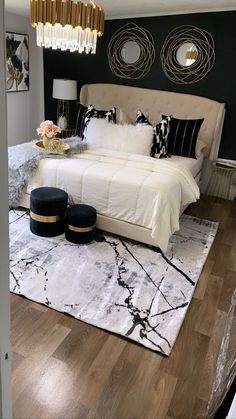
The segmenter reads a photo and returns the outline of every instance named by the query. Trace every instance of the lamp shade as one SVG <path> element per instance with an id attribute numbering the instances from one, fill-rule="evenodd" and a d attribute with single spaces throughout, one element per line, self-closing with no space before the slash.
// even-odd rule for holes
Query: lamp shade
<path id="1" fill-rule="evenodd" d="M 76 80 L 62 79 L 54 79 L 53 82 L 53 98 L 57 99 L 66 100 L 76 100 L 77 98 L 77 82 Z"/>

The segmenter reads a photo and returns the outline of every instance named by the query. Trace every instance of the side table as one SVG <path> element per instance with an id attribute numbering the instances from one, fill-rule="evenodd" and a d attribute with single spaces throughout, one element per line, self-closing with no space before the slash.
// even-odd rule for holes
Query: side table
<path id="1" fill-rule="evenodd" d="M 229 199 L 230 195 L 230 191 L 232 180 L 233 174 L 235 173 L 236 169 L 236 165 L 218 162 L 216 161 L 211 162 L 212 167 L 212 171 L 209 182 L 207 187 L 206 194 L 209 195 L 215 196 L 226 199 Z"/>
<path id="2" fill-rule="evenodd" d="M 61 129 L 61 133 L 57 136 L 60 138 L 65 138 L 73 136 L 75 131 L 75 128 L 73 128 L 69 127 L 71 128 Z"/>

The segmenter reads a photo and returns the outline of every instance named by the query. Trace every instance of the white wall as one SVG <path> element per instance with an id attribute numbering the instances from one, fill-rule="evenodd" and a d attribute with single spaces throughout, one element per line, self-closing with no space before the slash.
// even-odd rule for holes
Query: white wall
<path id="1" fill-rule="evenodd" d="M 25 34 L 29 34 L 29 68 L 30 86 L 29 91 L 19 92 L 7 92 L 7 104 L 8 126 L 8 144 L 13 145 L 37 138 L 36 129 L 44 118 L 44 90 L 43 67 L 43 49 L 36 46 L 35 35 L 35 30 L 31 27 L 29 18 L 6 12 L 5 15 L 5 27 L 7 31 Z"/>
<path id="2" fill-rule="evenodd" d="M 9 267 L 8 222 L 8 205 L 7 152 L 7 135 L 6 112 L 5 76 L 5 57 L 4 14 L 4 1 L 0 1 L 0 89 L 1 93 L 0 98 L 0 179 L 1 211 L 0 224 L 0 296 L 0 418 L 12 418 L 11 403 L 10 361 L 11 356 L 10 351 L 10 304 L 9 281 Z"/>

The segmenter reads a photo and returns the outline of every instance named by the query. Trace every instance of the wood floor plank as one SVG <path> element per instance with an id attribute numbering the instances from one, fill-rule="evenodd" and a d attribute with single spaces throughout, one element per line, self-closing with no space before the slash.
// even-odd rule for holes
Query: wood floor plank
<path id="1" fill-rule="evenodd" d="M 210 276 L 214 262 L 213 260 L 208 259 L 208 261 L 204 266 L 201 276 L 197 284 L 194 294 L 194 298 L 196 299 L 203 300 L 207 286 L 209 276 Z"/>
<path id="2" fill-rule="evenodd" d="M 101 418 L 118 419 L 125 419 L 120 416 L 119 410 L 122 406 L 124 397 L 129 389 L 132 379 L 133 374 L 135 373 L 136 367 L 130 363 L 121 358 L 119 358 L 115 366 L 111 371 L 109 378 L 104 386 L 101 390 L 100 398 L 90 408 L 88 419 Z M 132 412 L 129 413 L 132 415 Z"/>
<path id="3" fill-rule="evenodd" d="M 223 285 L 222 290 L 218 304 L 218 309 L 222 310 L 226 312 L 228 311 L 232 296 L 236 287 L 236 273 L 235 271 L 227 270 L 225 277 L 223 279 Z"/>
<path id="4" fill-rule="evenodd" d="M 69 334 L 69 329 L 59 325 L 55 324 L 55 326 L 47 330 L 42 340 L 35 340 L 31 341 L 30 347 L 26 344 L 25 351 L 26 355 L 23 360 L 15 370 L 12 378 L 13 392 L 13 400 L 17 400 L 20 395 L 24 389 L 27 385 L 32 375 L 36 373 L 45 363 L 59 345 L 65 338 Z M 22 381 L 22 376 L 24 378 Z"/>
<path id="5" fill-rule="evenodd" d="M 218 310 L 215 317 L 215 323 L 212 328 L 212 332 L 211 337 L 205 359 L 202 367 L 201 376 L 201 384 L 198 389 L 197 393 L 197 397 L 207 402 L 209 400 L 212 388 L 213 382 L 215 378 L 216 370 L 216 364 L 220 346 L 224 332 L 226 315 L 223 311 Z"/>
<path id="6" fill-rule="evenodd" d="M 236 211 L 235 202 L 202 196 L 200 200 L 187 209 L 187 214 L 219 222 L 219 229 L 200 278 L 191 303 L 170 357 L 166 357 L 147 349 L 136 343 L 82 322 L 16 295 L 11 295 L 13 360 L 12 367 L 13 399 L 14 403 L 14 419 L 178 419 L 205 419 L 208 402 L 215 374 L 217 356 L 224 332 L 224 326 L 236 280 Z M 231 333 L 227 357 L 228 362 L 235 357 L 236 336 Z M 233 319 L 232 331 L 236 326 L 236 319 Z"/>
<path id="7" fill-rule="evenodd" d="M 206 419 L 207 403 L 207 402 L 198 398 L 196 398 L 196 401 L 193 409 L 193 413 L 191 419 Z"/>
<path id="8" fill-rule="evenodd" d="M 67 363 L 70 368 L 76 370 L 79 377 L 80 377 L 87 373 L 92 363 L 96 357 L 99 352 L 106 343 L 109 338 L 109 333 L 105 332 L 100 329 L 88 325 L 80 321 L 77 321 L 74 327 L 68 335 L 66 340 L 63 341 L 55 351 L 52 356 Z"/>
<path id="9" fill-rule="evenodd" d="M 88 406 L 94 403 L 98 398 L 102 389 L 109 378 L 110 375 L 122 352 L 127 344 L 126 340 L 118 338 L 116 339 L 111 335 L 106 341 L 98 353 L 93 362 L 88 370 L 86 375 L 83 379 L 83 388 L 80 392 L 79 397 L 81 404 Z M 107 366 L 104 369 L 104 363 Z"/>
<path id="10" fill-rule="evenodd" d="M 155 352 L 145 351 L 140 358 L 135 367 L 134 373 L 132 376 L 125 394 L 123 397 L 123 403 L 119 407 L 117 411 L 117 416 L 124 418 L 130 417 L 130 419 L 138 417 L 143 418 L 147 418 L 149 413 L 148 414 L 148 409 L 143 400 L 149 400 L 152 389 L 155 391 L 154 401 L 158 404 L 157 402 L 156 393 L 155 389 L 158 378 L 162 374 L 159 370 L 159 367 L 162 357 L 160 356 L 157 357 Z M 124 359 L 124 350 L 121 355 L 121 359 Z M 159 403 L 160 404 L 162 399 L 160 396 Z M 147 404 L 151 403 L 152 399 Z"/>
<path id="11" fill-rule="evenodd" d="M 195 325 L 195 331 L 211 336 L 213 326 L 215 321 L 215 317 L 221 293 L 222 286 L 223 282 L 222 278 L 210 275 L 208 279 L 206 291 L 201 305 L 198 314 Z"/>
<path id="12" fill-rule="evenodd" d="M 197 333 L 194 333 L 194 327 L 197 316 L 202 302 L 193 298 L 189 307 L 187 315 L 185 318 L 177 338 L 178 340 L 178 345 L 174 345 L 171 353 L 171 357 L 167 358 L 163 358 L 160 365 L 160 369 L 171 375 L 178 377 L 181 374 L 187 376 L 192 373 L 189 371 L 190 367 L 190 362 L 192 359 L 189 355 L 192 350 L 198 345 L 199 338 L 207 342 L 209 339 Z M 185 361 L 188 360 L 188 362 Z"/>
<path id="13" fill-rule="evenodd" d="M 182 368 L 178 375 L 178 383 L 173 395 L 168 413 L 177 419 L 187 418 L 191 418 L 196 400 L 196 396 L 198 389 L 201 385 L 202 379 L 201 375 L 205 359 L 209 344 L 209 337 L 193 331 L 191 341 L 186 344 L 188 348 L 188 363 L 186 366 L 186 357 L 183 357 L 181 362 Z M 184 403 L 180 402 L 184 399 Z"/>
<path id="14" fill-rule="evenodd" d="M 143 419 L 159 419 L 166 418 L 167 413 L 178 381 L 177 377 L 175 377 L 162 371 L 161 371 L 155 384 L 146 400 L 146 402 L 143 407 L 140 411 L 139 417 Z"/>
<path id="15" fill-rule="evenodd" d="M 21 395 L 17 400 L 15 404 L 15 410 L 21 418 L 30 418 L 30 412 L 34 412 L 34 417 L 50 418 L 67 418 L 68 406 L 69 404 L 71 410 L 70 417 L 83 417 L 79 415 L 88 414 L 88 409 L 80 404 L 77 397 L 78 391 L 76 380 L 75 381 L 76 376 L 72 370 L 63 362 L 50 356 L 40 370 L 35 371 Z M 72 415 L 74 409 L 74 412 L 76 409 L 76 415 Z M 59 382 L 63 385 L 58 385 Z"/>
<path id="16" fill-rule="evenodd" d="M 37 352 L 40 352 L 41 348 L 45 346 L 49 350 L 49 343 L 52 344 L 52 348 L 56 349 L 59 344 L 70 333 L 70 329 L 58 324 L 56 321 L 57 317 L 57 312 L 46 312 L 41 316 L 40 323 L 39 321 L 34 325 L 34 329 L 30 328 L 29 330 L 30 334 L 25 338 L 23 344 L 21 340 L 16 342 L 15 349 L 18 353 L 26 357 L 30 357 L 32 353 L 36 346 L 36 342 L 40 342 L 37 346 Z"/>

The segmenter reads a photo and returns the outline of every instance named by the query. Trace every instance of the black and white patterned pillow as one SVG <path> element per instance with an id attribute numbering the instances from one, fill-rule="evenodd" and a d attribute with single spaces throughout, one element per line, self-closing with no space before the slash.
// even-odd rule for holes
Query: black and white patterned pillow
<path id="1" fill-rule="evenodd" d="M 84 139 L 84 136 L 87 125 L 92 117 L 93 117 L 95 112 L 95 108 L 91 105 L 87 107 L 86 107 L 79 103 L 77 106 L 77 117 L 75 131 L 75 135 L 80 137 L 80 138 Z"/>
<path id="2" fill-rule="evenodd" d="M 95 109 L 91 104 L 87 107 L 86 107 L 79 103 L 78 106 L 77 120 L 76 122 L 75 135 L 77 135 L 83 139 L 85 138 L 87 126 L 91 119 L 92 118 L 106 119 L 110 122 L 112 122 L 116 123 L 116 108 L 112 108 L 111 110 L 99 110 Z"/>
<path id="3" fill-rule="evenodd" d="M 105 119 L 110 122 L 116 123 L 116 109 L 114 106 L 112 109 L 107 111 L 108 110 L 98 110 L 94 109 L 95 112 L 94 113 L 93 117 L 100 119 Z"/>
<path id="4" fill-rule="evenodd" d="M 153 132 L 154 132 L 152 145 L 150 153 L 151 157 L 163 158 L 170 157 L 170 153 L 169 155 L 168 150 L 167 140 L 170 129 L 170 116 L 165 116 L 159 123 L 153 127 Z M 148 119 L 146 117 L 141 111 L 138 111 L 136 117 L 136 123 L 144 123 L 142 124 L 152 125 Z"/>
<path id="5" fill-rule="evenodd" d="M 170 127 L 170 131 L 168 135 L 168 152 L 172 155 L 178 155 L 184 157 L 195 158 L 196 160 L 196 156 L 195 149 L 199 131 L 204 120 L 204 118 L 198 119 L 178 119 L 171 116 Z M 166 117 L 163 114 L 162 117 Z"/>
<path id="6" fill-rule="evenodd" d="M 171 153 L 169 152 L 168 141 L 168 137 L 170 130 L 170 124 L 171 118 L 170 116 L 166 116 L 162 118 L 162 120 L 154 127 L 154 131 L 156 134 L 156 145 L 153 151 L 155 157 L 162 158 L 171 157 Z"/>

